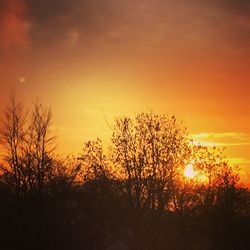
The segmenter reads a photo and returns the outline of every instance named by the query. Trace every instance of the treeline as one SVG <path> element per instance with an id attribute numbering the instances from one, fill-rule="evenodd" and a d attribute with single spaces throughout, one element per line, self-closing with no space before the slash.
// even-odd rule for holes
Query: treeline
<path id="1" fill-rule="evenodd" d="M 238 168 L 229 165 L 221 149 L 195 145 L 188 136 L 188 132 L 180 121 L 174 116 L 156 115 L 151 112 L 138 114 L 135 118 L 122 117 L 115 120 L 108 150 L 104 151 L 101 140 L 89 141 L 84 144 L 82 152 L 76 157 L 61 158 L 57 154 L 55 137 L 51 134 L 52 112 L 40 103 L 35 103 L 31 112 L 27 112 L 22 104 L 17 102 L 13 96 L 5 111 L 0 131 L 1 150 L 2 154 L 0 170 L 0 208 L 1 224 L 0 231 L 0 249 L 54 249 L 120 250 L 130 249 L 137 250 L 222 249 L 249 249 L 250 195 L 249 190 L 239 186 Z M 188 165 L 196 175 L 189 177 L 183 174 Z"/>

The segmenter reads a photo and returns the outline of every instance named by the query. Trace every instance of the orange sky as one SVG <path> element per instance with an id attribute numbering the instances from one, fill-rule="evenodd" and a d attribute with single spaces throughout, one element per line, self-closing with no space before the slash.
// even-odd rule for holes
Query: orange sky
<path id="1" fill-rule="evenodd" d="M 81 149 L 84 140 L 98 136 L 107 140 L 109 133 L 108 124 L 112 124 L 113 116 L 130 114 L 151 109 L 157 113 L 175 114 L 184 121 L 195 140 L 227 147 L 226 153 L 232 162 L 241 165 L 245 182 L 250 176 L 250 157 L 249 153 L 250 139 L 250 73 L 249 69 L 250 57 L 250 3 L 243 1 L 223 0 L 219 1 L 179 0 L 91 0 L 45 0 L 41 1 L 29 0 L 0 0 L 0 107 L 3 108 L 11 91 L 16 92 L 19 98 L 29 105 L 38 97 L 44 103 L 52 106 L 54 113 L 54 128 L 59 137 L 58 142 L 60 149 L 66 153 L 78 153 Z"/>

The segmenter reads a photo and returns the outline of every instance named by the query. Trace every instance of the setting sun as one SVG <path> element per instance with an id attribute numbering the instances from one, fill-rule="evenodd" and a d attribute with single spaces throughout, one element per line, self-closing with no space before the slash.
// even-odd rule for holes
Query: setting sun
<path id="1" fill-rule="evenodd" d="M 197 175 L 197 171 L 194 171 L 193 169 L 193 165 L 192 164 L 188 164 L 185 168 L 184 172 L 184 176 L 188 178 L 193 178 Z"/>

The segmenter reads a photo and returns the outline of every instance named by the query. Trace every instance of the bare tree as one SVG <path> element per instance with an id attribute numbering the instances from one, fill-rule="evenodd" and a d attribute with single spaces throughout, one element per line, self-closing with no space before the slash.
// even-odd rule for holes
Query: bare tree
<path id="1" fill-rule="evenodd" d="M 190 158 L 192 164 L 193 170 L 196 174 L 193 178 L 189 179 L 183 176 L 183 168 L 180 172 L 178 178 L 176 178 L 176 183 L 172 198 L 174 211 L 182 215 L 186 212 L 190 213 L 190 209 L 195 215 L 203 213 L 209 214 L 213 212 L 216 207 L 227 206 L 227 210 L 233 208 L 233 203 L 237 201 L 236 186 L 239 179 L 237 167 L 231 167 L 228 163 L 224 155 L 223 149 L 214 147 L 198 146 L 194 146 Z"/>
<path id="2" fill-rule="evenodd" d="M 30 119 L 28 119 L 27 112 L 24 111 L 24 107 L 21 103 L 17 103 L 13 95 L 10 100 L 10 104 L 6 107 L 5 115 L 0 132 L 1 143 L 3 147 L 4 157 L 3 156 L 4 164 L 2 168 L 6 181 L 15 187 L 15 193 L 18 195 L 25 195 L 31 193 L 42 193 L 49 174 L 53 169 L 53 153 L 55 146 L 54 137 L 49 135 L 49 131 L 52 115 L 51 110 L 43 107 L 41 103 L 36 103 L 35 105 Z"/>
<path id="3" fill-rule="evenodd" d="M 48 179 L 48 175 L 53 169 L 53 154 L 55 147 L 55 137 L 49 135 L 49 130 L 52 118 L 52 114 L 50 108 L 44 108 L 41 103 L 36 103 L 33 110 L 32 114 L 31 123 L 27 134 L 26 145 L 27 145 L 25 154 L 28 161 L 29 167 L 31 166 L 33 171 L 36 190 L 38 193 L 42 193 L 46 182 Z M 31 161 L 29 158 L 31 155 Z"/>
<path id="4" fill-rule="evenodd" d="M 3 159 L 5 164 L 0 167 L 7 180 L 14 188 L 16 193 L 19 195 L 21 194 L 21 191 L 24 185 L 23 176 L 24 169 L 21 161 L 23 145 L 27 131 L 25 126 L 26 124 L 26 115 L 24 112 L 24 108 L 21 103 L 17 103 L 15 97 L 11 96 L 10 103 L 6 108 L 4 115 L 5 115 L 0 131 L 0 142 L 3 147 L 4 155 Z"/>
<path id="5" fill-rule="evenodd" d="M 187 132 L 180 122 L 178 122 L 175 116 L 169 117 L 162 115 L 156 115 L 152 113 L 141 113 L 133 119 L 127 117 L 118 119 L 116 121 L 111 142 L 111 157 L 116 170 L 120 173 L 121 179 L 124 183 L 124 187 L 130 202 L 135 208 L 142 209 L 147 209 L 160 211 L 164 211 L 168 205 L 174 185 L 174 178 L 177 173 L 178 168 L 190 154 L 190 142 L 187 136 Z"/>
<path id="6" fill-rule="evenodd" d="M 99 139 L 98 139 L 94 141 L 87 141 L 84 145 L 83 150 L 79 159 L 81 163 L 82 167 L 81 168 L 81 175 L 83 179 L 84 182 L 96 179 L 104 179 L 109 177 L 111 173 L 110 172 L 108 168 L 108 161 L 107 157 L 104 153 L 101 140 Z"/>

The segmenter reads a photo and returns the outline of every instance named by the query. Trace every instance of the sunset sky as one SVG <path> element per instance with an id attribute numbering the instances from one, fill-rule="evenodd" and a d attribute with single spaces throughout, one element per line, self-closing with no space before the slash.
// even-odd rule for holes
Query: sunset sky
<path id="1" fill-rule="evenodd" d="M 51 105 L 54 116 L 53 129 L 58 136 L 58 147 L 64 153 L 80 153 L 84 141 L 98 136 L 106 141 L 110 134 L 113 118 L 120 115 L 132 115 L 138 112 L 152 110 L 157 113 L 176 114 L 185 124 L 195 140 L 207 145 L 225 146 L 230 162 L 241 165 L 244 182 L 250 179 L 250 14 L 250 1 L 245 0 L 91 0 L 0 0 L 0 109 L 4 108 L 11 92 L 15 92 L 18 98 L 28 106 L 37 98 L 46 105 Z"/>

